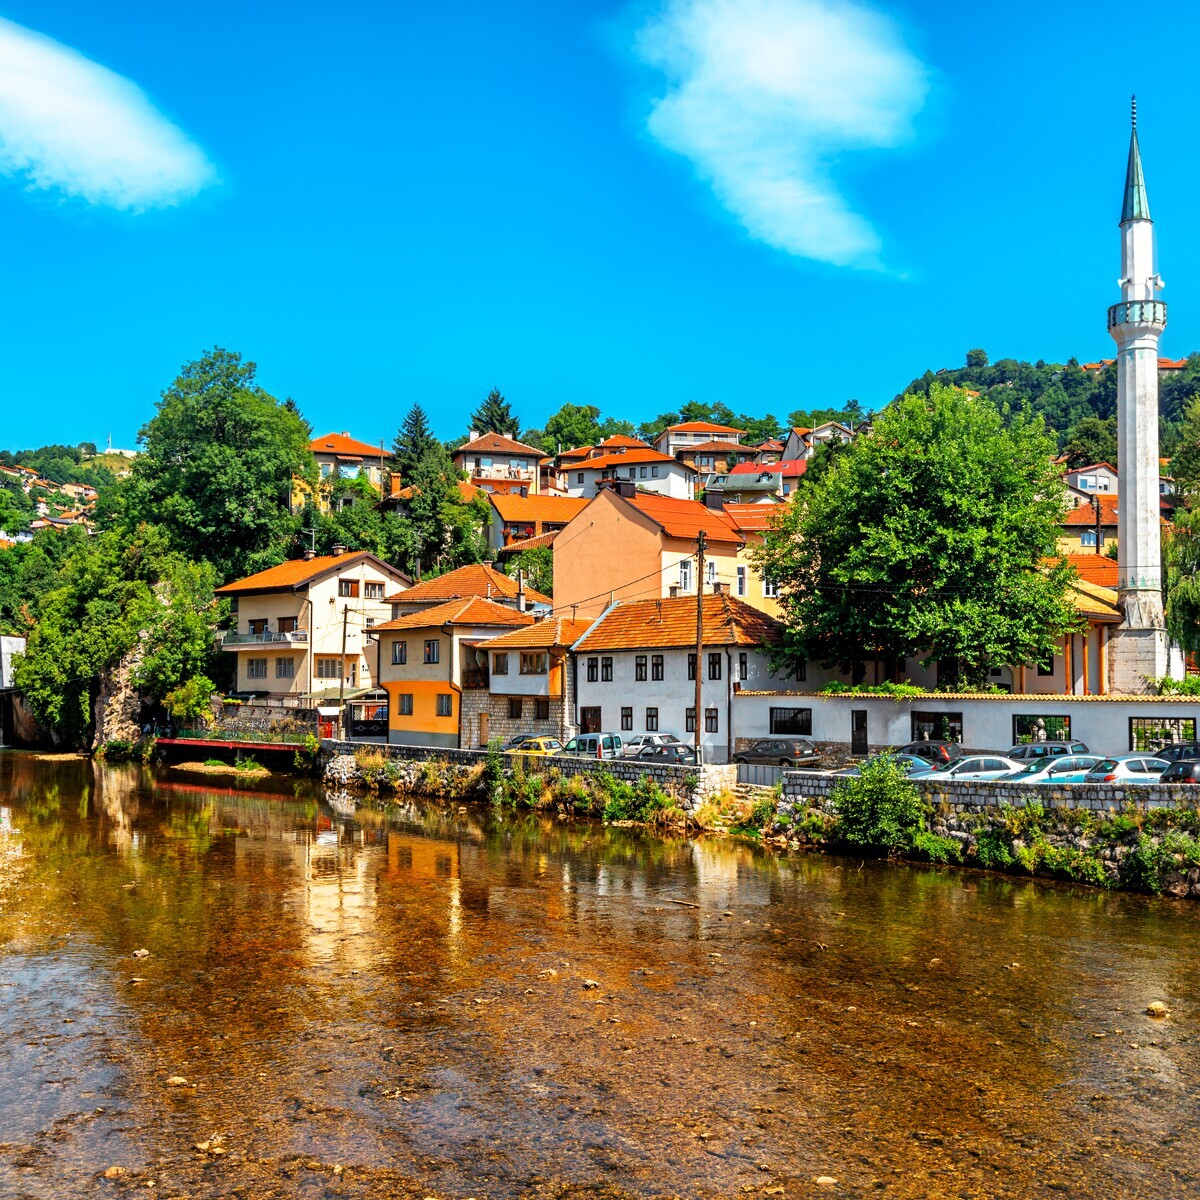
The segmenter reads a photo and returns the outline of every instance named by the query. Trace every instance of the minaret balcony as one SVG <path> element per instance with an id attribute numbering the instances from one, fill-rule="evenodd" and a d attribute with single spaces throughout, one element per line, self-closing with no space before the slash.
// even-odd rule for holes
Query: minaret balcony
<path id="1" fill-rule="evenodd" d="M 1167 306 L 1164 302 L 1155 300 L 1133 300 L 1112 305 L 1108 310 L 1108 329 L 1112 331 L 1121 327 L 1139 328 L 1148 331 L 1161 331 L 1167 323 Z"/>

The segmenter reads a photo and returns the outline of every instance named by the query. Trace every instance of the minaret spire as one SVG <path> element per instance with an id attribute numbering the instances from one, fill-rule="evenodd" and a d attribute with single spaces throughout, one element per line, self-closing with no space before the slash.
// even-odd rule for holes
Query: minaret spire
<path id="1" fill-rule="evenodd" d="M 1136 95 L 1131 100 L 1131 133 L 1121 224 L 1134 220 L 1151 220 L 1143 172 L 1137 133 L 1137 112 Z"/>

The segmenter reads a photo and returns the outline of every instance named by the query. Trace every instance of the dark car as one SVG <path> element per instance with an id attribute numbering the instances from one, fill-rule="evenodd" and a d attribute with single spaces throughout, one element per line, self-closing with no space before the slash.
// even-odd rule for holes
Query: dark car
<path id="1" fill-rule="evenodd" d="M 813 743 L 807 739 L 777 737 L 756 740 L 746 748 L 735 753 L 733 760 L 735 764 L 755 764 L 785 767 L 818 766 L 822 758 Z"/>
<path id="2" fill-rule="evenodd" d="M 1165 784 L 1175 784 L 1200 785 L 1200 761 L 1192 759 L 1184 759 L 1171 762 L 1159 778 L 1159 782 Z"/>
<path id="3" fill-rule="evenodd" d="M 1193 741 L 1169 744 L 1153 751 L 1155 756 L 1170 762 L 1191 759 L 1200 759 L 1200 742 Z"/>
<path id="4" fill-rule="evenodd" d="M 1016 745 L 1006 752 L 1008 757 L 1021 761 L 1027 761 L 1067 755 L 1080 755 L 1090 753 L 1087 744 L 1079 741 L 1038 741 Z"/>
<path id="5" fill-rule="evenodd" d="M 697 759 L 695 748 L 690 745 L 678 742 L 655 745 L 645 745 L 636 756 L 636 761 L 643 762 L 647 761 L 667 764 L 690 765 L 696 765 Z"/>
<path id="6" fill-rule="evenodd" d="M 963 756 L 964 751 L 962 746 L 953 742 L 921 739 L 896 748 L 896 753 L 914 755 L 933 763 L 946 763 Z"/>
<path id="7" fill-rule="evenodd" d="M 504 752 L 515 749 L 525 742 L 535 739 L 538 735 L 531 733 L 522 733 L 513 735 L 505 742 L 501 748 Z"/>

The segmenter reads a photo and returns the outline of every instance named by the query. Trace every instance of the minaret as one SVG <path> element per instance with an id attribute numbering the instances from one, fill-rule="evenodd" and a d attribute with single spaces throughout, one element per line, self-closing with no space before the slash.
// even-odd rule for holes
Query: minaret
<path id="1" fill-rule="evenodd" d="M 1152 680 L 1167 674 L 1167 647 L 1162 601 L 1159 480 L 1158 340 L 1166 324 L 1166 305 L 1154 297 L 1164 284 L 1155 272 L 1153 235 L 1136 127 L 1136 98 L 1132 103 L 1132 129 L 1120 226 L 1122 242 L 1121 302 L 1108 309 L 1108 330 L 1117 343 L 1119 485 L 1118 490 L 1118 590 L 1123 622 L 1114 633 L 1109 659 L 1110 689 L 1116 692 L 1145 692 Z"/>

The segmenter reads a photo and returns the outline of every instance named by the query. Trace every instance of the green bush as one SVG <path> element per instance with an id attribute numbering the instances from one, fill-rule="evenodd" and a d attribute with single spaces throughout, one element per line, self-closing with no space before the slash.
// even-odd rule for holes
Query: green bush
<path id="1" fill-rule="evenodd" d="M 941 864 L 962 862 L 962 849 L 958 840 L 941 836 L 922 829 L 913 836 L 911 844 L 911 852 L 931 862 Z"/>
<path id="2" fill-rule="evenodd" d="M 923 828 L 925 816 L 924 804 L 916 787 L 907 778 L 893 755 L 886 754 L 862 763 L 860 775 L 846 777 L 839 784 L 831 797 L 839 820 L 835 832 L 838 839 L 858 849 L 889 853 L 903 852 L 911 848 L 916 833 Z"/>
<path id="3" fill-rule="evenodd" d="M 1015 862 L 1010 837 L 1003 831 L 990 826 L 979 831 L 975 840 L 974 856 L 984 868 L 992 870 L 1005 870 Z"/>
<path id="4" fill-rule="evenodd" d="M 135 743 L 125 739 L 112 739 L 105 743 L 99 751 L 99 756 L 108 761 L 115 762 L 131 761 L 134 756 Z"/>

